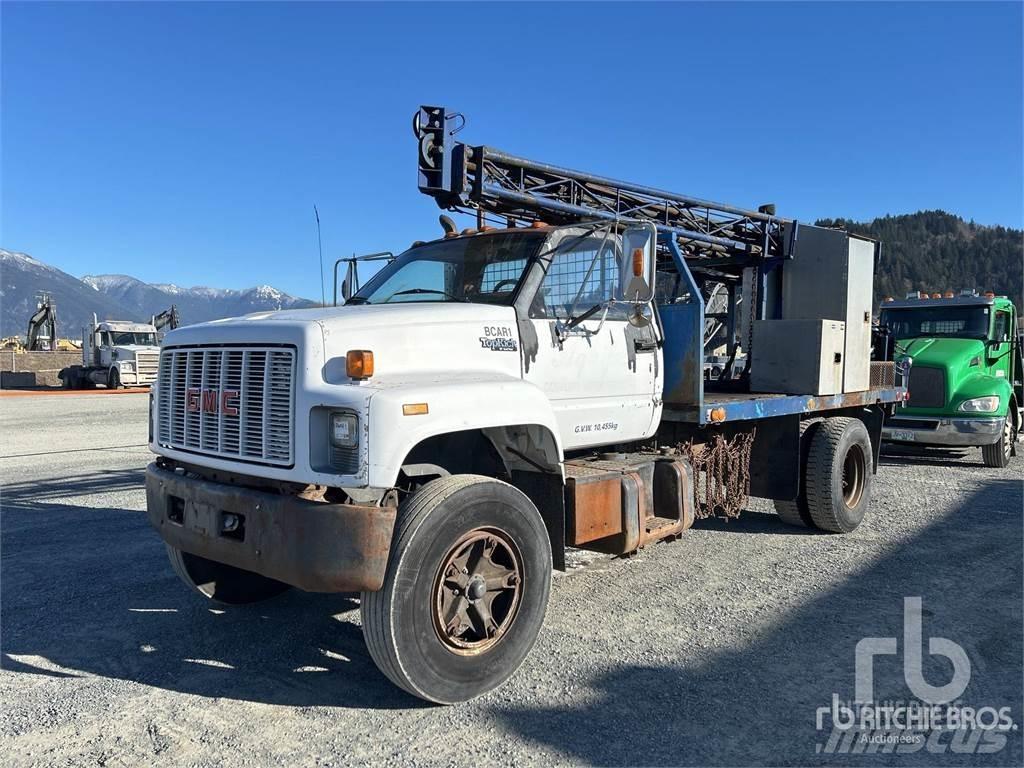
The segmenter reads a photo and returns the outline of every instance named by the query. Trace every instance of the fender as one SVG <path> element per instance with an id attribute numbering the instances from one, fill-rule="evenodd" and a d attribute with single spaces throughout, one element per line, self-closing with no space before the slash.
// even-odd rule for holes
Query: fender
<path id="1" fill-rule="evenodd" d="M 491 434 L 503 431 L 510 442 L 515 440 L 507 428 L 521 427 L 519 436 L 524 439 L 540 430 L 550 448 L 545 454 L 548 466 L 561 473 L 562 447 L 554 414 L 548 399 L 538 387 L 521 379 L 497 373 L 486 372 L 455 377 L 448 381 L 433 377 L 416 380 L 405 377 L 391 385 L 385 380 L 376 380 L 368 411 L 368 441 L 369 445 L 368 486 L 376 488 L 386 488 L 394 486 L 404 459 L 415 445 L 429 438 L 454 432 L 475 429 L 489 430 Z M 426 413 L 405 416 L 403 405 L 426 404 Z"/>
<path id="2" fill-rule="evenodd" d="M 978 374 L 963 381 L 953 396 L 950 404 L 956 411 L 957 417 L 996 417 L 1001 418 L 1006 416 L 1013 393 L 1010 381 L 1005 377 L 999 377 L 986 374 Z M 958 411 L 959 406 L 963 401 L 997 394 L 1001 400 L 997 411 L 992 413 L 975 413 Z"/>

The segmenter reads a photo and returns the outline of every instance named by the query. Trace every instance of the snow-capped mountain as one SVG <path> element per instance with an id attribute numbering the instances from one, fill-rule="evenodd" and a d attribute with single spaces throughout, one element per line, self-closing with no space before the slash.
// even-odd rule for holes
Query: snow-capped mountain
<path id="1" fill-rule="evenodd" d="M 315 306 L 313 302 L 294 297 L 271 286 L 262 285 L 242 290 L 225 289 L 200 286 L 186 288 L 173 284 L 149 284 L 132 277 L 123 275 L 90 275 L 82 278 L 82 282 L 100 292 L 116 299 L 139 316 L 148 316 L 167 308 L 172 304 L 176 305 L 183 322 L 191 323 L 267 310 L 298 308 Z"/>
<path id="2" fill-rule="evenodd" d="M 243 290 L 223 289 L 200 286 L 186 288 L 171 283 L 149 284 L 128 275 L 90 275 L 79 279 L 23 253 L 0 249 L 0 336 L 24 335 L 28 319 L 36 307 L 36 295 L 44 290 L 52 296 L 57 306 L 58 334 L 76 339 L 95 313 L 102 319 L 148 320 L 151 316 L 176 305 L 182 322 L 186 324 L 262 311 L 316 306 L 313 302 L 292 296 L 271 286 L 263 285 Z"/>

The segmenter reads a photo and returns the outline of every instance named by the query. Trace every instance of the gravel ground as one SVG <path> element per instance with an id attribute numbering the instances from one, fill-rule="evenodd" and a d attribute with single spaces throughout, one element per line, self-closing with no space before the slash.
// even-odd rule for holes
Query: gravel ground
<path id="1" fill-rule="evenodd" d="M 7 765 L 266 765 L 419 764 L 786 765 L 1022 765 L 1021 731 L 1011 730 L 999 750 L 852 754 L 829 753 L 828 732 L 815 730 L 815 710 L 854 695 L 854 646 L 866 636 L 903 637 L 903 597 L 923 599 L 924 635 L 949 638 L 965 648 L 972 674 L 960 701 L 972 707 L 1010 707 L 1014 722 L 1022 720 L 1022 457 L 1002 472 L 983 468 L 978 451 L 924 458 L 886 457 L 876 479 L 872 512 L 858 531 L 846 536 L 820 535 L 786 527 L 759 500 L 736 522 L 705 521 L 674 543 L 653 545 L 631 560 L 576 557 L 577 567 L 555 579 L 545 630 L 527 663 L 506 686 L 469 704 L 444 708 L 425 705 L 393 688 L 374 667 L 362 643 L 356 599 L 293 592 L 256 607 L 220 609 L 189 593 L 177 580 L 144 516 L 145 395 L 0 398 L 2 513 L 0 751 Z M 910 696 L 899 656 L 876 657 L 874 698 L 903 701 Z M 926 652 L 924 677 L 936 686 L 951 679 L 951 664 Z"/>

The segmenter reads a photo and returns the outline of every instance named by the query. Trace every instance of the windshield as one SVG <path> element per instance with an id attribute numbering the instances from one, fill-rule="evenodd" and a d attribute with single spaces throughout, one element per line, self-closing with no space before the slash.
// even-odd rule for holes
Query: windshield
<path id="1" fill-rule="evenodd" d="M 889 327 L 896 339 L 906 339 L 918 337 L 952 337 L 985 339 L 988 335 L 989 311 L 988 306 L 952 307 L 935 306 L 909 309 L 882 310 L 881 323 Z"/>
<path id="2" fill-rule="evenodd" d="M 509 305 L 530 261 L 537 253 L 544 240 L 544 233 L 523 231 L 513 233 L 487 234 L 435 242 L 412 248 L 399 256 L 376 275 L 346 303 L 352 304 L 372 304 L 420 302 L 471 302 Z"/>
<path id="3" fill-rule="evenodd" d="M 131 332 L 113 331 L 108 333 L 110 338 L 109 342 L 111 346 L 127 346 L 131 345 L 150 346 L 156 346 L 157 344 L 155 333 L 139 332 Z"/>

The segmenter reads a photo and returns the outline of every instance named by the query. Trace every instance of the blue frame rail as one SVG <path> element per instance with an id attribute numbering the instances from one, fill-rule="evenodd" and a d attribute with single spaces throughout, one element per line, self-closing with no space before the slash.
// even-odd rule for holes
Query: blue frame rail
<path id="1" fill-rule="evenodd" d="M 662 416 L 663 420 L 704 424 L 752 420 L 876 405 L 900 404 L 906 400 L 907 390 L 902 387 L 885 387 L 856 392 L 831 395 L 718 394 L 713 392 L 706 396 L 699 413 L 695 407 L 665 405 Z M 712 413 L 718 409 L 722 410 L 713 418 Z"/>

